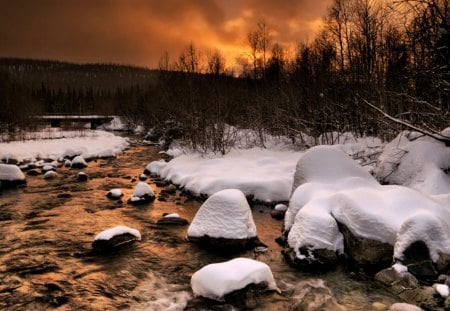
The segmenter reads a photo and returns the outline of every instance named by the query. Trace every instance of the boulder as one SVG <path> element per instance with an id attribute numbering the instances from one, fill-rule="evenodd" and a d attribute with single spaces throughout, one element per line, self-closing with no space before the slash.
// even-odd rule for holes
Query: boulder
<path id="1" fill-rule="evenodd" d="M 117 189 L 112 189 L 107 193 L 107 197 L 110 199 L 120 199 L 123 195 L 122 191 L 120 190 L 122 189 L 115 188 Z"/>
<path id="2" fill-rule="evenodd" d="M 375 280 L 376 280 L 386 286 L 387 286 L 388 290 L 397 295 L 401 293 L 406 289 L 410 289 L 408 290 L 419 288 L 419 282 L 411 273 L 407 272 L 401 272 L 401 273 L 397 271 L 393 268 L 389 268 L 382 270 L 375 275 Z"/>
<path id="3" fill-rule="evenodd" d="M 287 206 L 284 204 L 277 204 L 271 211 L 271 217 L 278 220 L 283 220 L 287 209 Z"/>
<path id="4" fill-rule="evenodd" d="M 141 239 L 141 236 L 138 230 L 134 229 L 124 226 L 117 226 L 103 231 L 96 236 L 92 244 L 93 252 L 99 254 L 103 254 L 123 249 L 131 246 L 137 241 Z"/>
<path id="5" fill-rule="evenodd" d="M 251 211 L 245 196 L 240 190 L 234 189 L 227 189 L 215 193 L 206 200 L 197 212 L 188 229 L 188 240 L 194 242 L 215 252 L 224 253 L 232 253 L 241 251 L 249 248 L 253 248 L 262 244 L 257 237 L 256 227 L 254 223 Z"/>
<path id="6" fill-rule="evenodd" d="M 23 173 L 17 165 L 5 164 L 0 164 L 0 180 L 3 189 L 17 187 L 26 185 L 25 175 Z"/>
<path id="7" fill-rule="evenodd" d="M 41 173 L 38 169 L 34 168 L 35 169 L 31 169 L 25 173 L 29 176 L 37 176 L 41 174 Z"/>
<path id="8" fill-rule="evenodd" d="M 326 271 L 332 269 L 337 266 L 341 258 L 336 252 L 331 250 L 325 249 L 315 249 L 304 247 L 299 248 L 299 252 L 300 256 L 298 256 L 294 249 L 290 247 L 287 243 L 285 247 L 282 252 L 282 253 L 287 263 L 294 267 L 302 270 L 304 269 L 318 271 Z"/>
<path id="9" fill-rule="evenodd" d="M 58 174 L 54 171 L 52 170 L 47 171 L 44 175 L 44 179 L 55 179 L 53 178 L 57 177 Z"/>
<path id="10" fill-rule="evenodd" d="M 136 186 L 133 192 L 132 196 L 128 201 L 129 204 L 137 205 L 142 204 L 144 204 L 155 201 L 155 195 L 153 190 L 150 185 L 146 183 L 141 181 Z"/>
<path id="11" fill-rule="evenodd" d="M 346 252 L 357 264 L 368 268 L 377 270 L 391 266 L 394 247 L 387 243 L 383 243 L 375 240 L 362 238 L 363 237 L 356 237 L 344 224 L 339 224 L 340 230 L 344 237 L 344 243 Z"/>
<path id="12" fill-rule="evenodd" d="M 148 179 L 147 175 L 143 174 L 140 174 L 139 176 L 139 180 L 142 181 L 144 181 Z"/>

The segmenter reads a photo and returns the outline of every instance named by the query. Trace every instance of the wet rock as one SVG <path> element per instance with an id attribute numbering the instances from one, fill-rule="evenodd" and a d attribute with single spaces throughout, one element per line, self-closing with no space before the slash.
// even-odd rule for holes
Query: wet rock
<path id="1" fill-rule="evenodd" d="M 158 201 L 165 202 L 167 201 L 167 198 L 164 196 L 160 196 L 158 199 Z"/>
<path id="2" fill-rule="evenodd" d="M 71 168 L 80 169 L 84 168 L 88 166 L 86 161 L 85 160 L 82 156 L 77 156 L 72 160 L 71 164 Z"/>
<path id="3" fill-rule="evenodd" d="M 397 295 L 405 301 L 419 306 L 425 310 L 441 310 L 444 303 L 444 299 L 438 294 L 436 292 L 432 287 L 419 287 L 421 288 L 410 289 L 406 289 L 401 293 Z"/>
<path id="4" fill-rule="evenodd" d="M 154 184 L 158 187 L 164 187 L 168 185 L 168 182 L 164 180 L 158 179 L 156 180 L 154 180 Z"/>
<path id="5" fill-rule="evenodd" d="M 359 265 L 365 266 L 367 268 L 379 270 L 379 269 L 388 267 L 392 264 L 393 246 L 387 243 L 384 243 L 374 240 L 357 237 L 343 224 L 339 224 L 340 230 L 344 237 L 345 247 L 346 253 Z"/>
<path id="6" fill-rule="evenodd" d="M 52 179 L 56 178 L 58 174 L 54 171 L 52 170 L 47 171 L 44 175 L 44 179 Z"/>
<path id="7" fill-rule="evenodd" d="M 287 209 L 287 206 L 283 204 L 277 204 L 271 211 L 271 217 L 278 220 L 283 220 Z"/>
<path id="8" fill-rule="evenodd" d="M 409 272 L 405 272 L 399 273 L 393 268 L 388 268 L 378 272 L 375 276 L 375 280 L 383 284 L 388 287 L 388 290 L 397 295 L 408 289 L 409 290 L 419 288 L 419 283 L 417 279 Z"/>
<path id="9" fill-rule="evenodd" d="M 94 253 L 99 254 L 106 254 L 115 251 L 127 248 L 132 246 L 138 239 L 137 237 L 129 233 L 123 233 L 125 234 L 115 235 L 111 239 L 107 240 L 100 239 L 96 240 L 92 243 L 92 249 Z"/>
<path id="10" fill-rule="evenodd" d="M 177 189 L 177 187 L 175 185 L 171 184 L 164 190 L 165 193 L 170 194 L 175 194 Z"/>
<path id="11" fill-rule="evenodd" d="M 403 265 L 407 266 L 409 272 L 416 276 L 418 278 L 422 280 L 428 280 L 428 281 L 436 279 L 438 273 L 435 268 L 430 256 L 428 246 L 422 241 L 416 241 L 406 248 L 406 249 L 403 253 L 404 257 L 402 261 Z"/>
<path id="12" fill-rule="evenodd" d="M 89 178 L 87 174 L 83 172 L 79 172 L 77 176 L 77 181 L 82 182 L 86 182 Z"/>
<path id="13" fill-rule="evenodd" d="M 41 173 L 38 169 L 34 168 L 35 169 L 31 169 L 25 173 L 29 176 L 37 176 L 41 174 Z"/>
<path id="14" fill-rule="evenodd" d="M 440 254 L 440 256 L 436 264 L 437 269 L 440 273 L 449 274 L 450 274 L 450 254 Z"/>
<path id="15" fill-rule="evenodd" d="M 139 176 L 139 180 L 142 181 L 144 181 L 148 179 L 147 175 L 143 174 L 140 174 Z"/>
<path id="16" fill-rule="evenodd" d="M 444 305 L 444 310 L 446 311 L 450 311 L 450 297 L 449 297 L 445 300 Z"/>
<path id="17" fill-rule="evenodd" d="M 343 311 L 347 309 L 339 304 L 338 304 L 330 289 L 326 287 L 322 279 L 313 280 L 303 281 L 299 282 L 294 291 L 293 295 L 295 302 L 289 309 L 295 311 L 301 311 L 305 310 L 312 311 L 331 310 L 336 311 Z"/>
<path id="18" fill-rule="evenodd" d="M 54 171 L 56 170 L 54 166 L 47 164 L 43 166 L 41 170 L 42 170 L 42 173 L 45 173 L 49 171 Z"/>
<path id="19" fill-rule="evenodd" d="M 293 248 L 286 246 L 282 253 L 287 263 L 296 268 L 301 269 L 305 269 L 319 271 L 326 271 L 332 269 L 338 265 L 340 259 L 336 252 L 330 250 L 324 249 L 312 249 L 305 247 L 300 248 L 300 254 L 305 257 L 302 259 L 298 258 Z"/>
<path id="20" fill-rule="evenodd" d="M 133 205 L 138 205 L 150 203 L 154 201 L 155 200 L 155 196 L 153 195 L 146 194 L 140 197 L 134 196 L 133 196 L 129 199 L 128 199 L 127 203 Z"/>
<path id="21" fill-rule="evenodd" d="M 72 194 L 68 193 L 61 193 L 57 195 L 57 198 L 71 198 L 72 196 Z"/>
<path id="22" fill-rule="evenodd" d="M 437 280 L 438 283 L 445 284 L 450 287 L 450 276 L 448 275 L 440 275 Z"/>
<path id="23" fill-rule="evenodd" d="M 188 225 L 189 223 L 186 219 L 182 218 L 177 214 L 163 214 L 163 217 L 159 219 L 158 218 L 157 225 L 170 225 L 181 226 Z"/>

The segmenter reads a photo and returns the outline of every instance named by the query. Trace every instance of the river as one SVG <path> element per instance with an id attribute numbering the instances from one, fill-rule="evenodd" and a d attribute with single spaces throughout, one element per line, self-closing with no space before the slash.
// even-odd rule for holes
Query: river
<path id="1" fill-rule="evenodd" d="M 144 146 L 136 141 L 118 158 L 93 160 L 84 171 L 90 176 L 88 182 L 77 182 L 76 177 L 78 171 L 62 167 L 58 169 L 58 177 L 53 180 L 44 180 L 43 176 L 27 177 L 28 187 L 4 191 L 0 196 L 0 309 L 5 310 L 181 310 L 231 310 L 232 306 L 216 305 L 202 299 L 194 299 L 190 286 L 190 278 L 193 273 L 205 265 L 230 259 L 209 253 L 185 240 L 187 227 L 162 227 L 155 224 L 163 213 L 178 213 L 181 217 L 192 220 L 201 203 L 184 196 L 178 191 L 166 201 L 159 201 L 136 207 L 126 204 L 138 177 L 149 162 L 160 158 L 157 147 Z M 263 310 L 288 310 L 300 288 L 321 287 L 322 279 L 339 303 L 349 310 L 380 310 L 398 300 L 363 274 L 342 269 L 322 274 L 311 274 L 291 268 L 284 262 L 280 253 L 281 249 L 273 240 L 279 236 L 282 222 L 271 218 L 269 207 L 257 206 L 252 210 L 260 239 L 269 246 L 268 252 L 258 256 L 252 251 L 241 253 L 242 257 L 256 258 L 267 263 L 271 268 L 282 293 L 271 292 L 260 295 L 250 302 L 234 305 L 234 309 Z M 93 239 L 99 232 L 117 225 L 125 225 L 139 230 L 143 238 L 131 248 L 108 256 L 93 255 L 90 250 Z M 111 188 L 121 188 L 124 194 L 123 203 L 109 200 L 106 195 Z M 157 196 L 162 189 L 152 184 Z"/>

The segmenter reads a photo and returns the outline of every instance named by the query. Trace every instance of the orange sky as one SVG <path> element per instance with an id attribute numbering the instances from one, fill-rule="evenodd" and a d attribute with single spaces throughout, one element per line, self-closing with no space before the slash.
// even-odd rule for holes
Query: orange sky
<path id="1" fill-rule="evenodd" d="M 64 60 L 78 62 L 101 62 L 140 65 L 155 68 L 164 51 L 168 51 L 171 61 L 175 60 L 185 46 L 191 42 L 200 50 L 205 51 L 219 49 L 230 60 L 245 53 L 247 33 L 254 28 L 258 20 L 264 18 L 271 29 L 273 41 L 286 46 L 314 38 L 315 31 L 331 0 L 91 0 L 0 0 L 0 56 Z"/>

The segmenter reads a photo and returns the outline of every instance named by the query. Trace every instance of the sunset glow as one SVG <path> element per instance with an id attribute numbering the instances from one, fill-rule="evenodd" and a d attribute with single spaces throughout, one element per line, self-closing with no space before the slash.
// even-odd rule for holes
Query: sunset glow
<path id="1" fill-rule="evenodd" d="M 247 42 L 247 33 L 253 29 L 258 21 L 264 19 L 271 30 L 271 40 L 287 47 L 313 38 L 320 27 L 321 20 L 331 0 L 273 1 L 240 0 L 236 1 L 201 0 L 191 1 L 171 0 L 167 1 L 151 0 L 134 0 L 130 1 L 112 0 L 68 0 L 64 1 L 52 0 L 33 1 L 29 0 L 0 1 L 1 9 L 0 16 L 0 57 L 20 57 L 61 60 L 79 62 L 98 62 L 131 64 L 150 67 L 156 67 L 162 54 L 167 51 L 172 60 L 178 57 L 184 46 L 193 43 L 202 54 L 212 50 L 219 50 L 226 58 L 228 64 L 245 53 Z"/>

